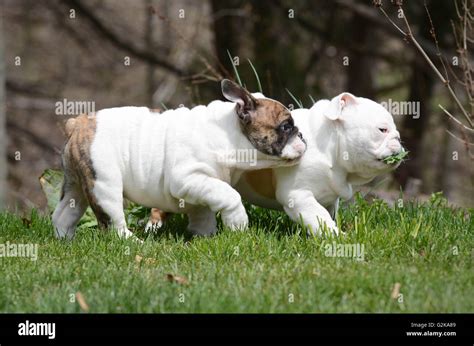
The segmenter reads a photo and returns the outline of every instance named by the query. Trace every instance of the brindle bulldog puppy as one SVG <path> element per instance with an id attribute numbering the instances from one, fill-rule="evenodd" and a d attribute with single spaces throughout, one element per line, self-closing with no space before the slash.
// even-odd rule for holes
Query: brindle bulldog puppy
<path id="1" fill-rule="evenodd" d="M 123 197 L 144 206 L 157 207 L 166 212 L 185 213 L 189 216 L 189 230 L 195 234 L 210 235 L 216 231 L 215 213 L 220 210 L 224 224 L 232 229 L 245 229 L 249 221 L 239 194 L 231 187 L 244 171 L 293 165 L 302 157 L 306 147 L 288 109 L 278 102 L 270 99 L 258 99 L 231 81 L 222 80 L 222 94 L 231 102 L 213 101 L 207 106 L 199 106 L 189 109 L 184 107 L 157 114 L 144 107 L 125 107 L 105 109 L 93 114 L 80 116 L 67 122 L 66 127 L 68 138 L 61 158 L 65 175 L 60 201 L 53 214 L 53 221 L 56 237 L 73 239 L 77 223 L 89 203 L 102 227 L 113 226 L 121 237 L 133 236 L 126 224 L 123 209 Z M 254 160 L 242 160 L 238 157 L 243 153 Z"/>

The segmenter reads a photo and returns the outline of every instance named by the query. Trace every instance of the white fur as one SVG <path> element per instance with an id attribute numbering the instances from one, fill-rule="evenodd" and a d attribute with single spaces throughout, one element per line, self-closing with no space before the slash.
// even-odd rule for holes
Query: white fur
<path id="1" fill-rule="evenodd" d="M 122 196 L 144 206 L 157 207 L 166 212 L 187 213 L 189 217 L 189 229 L 196 234 L 207 235 L 213 234 L 216 230 L 215 212 L 220 211 L 224 224 L 232 229 L 244 229 L 249 221 L 238 192 L 231 187 L 239 178 L 242 171 L 293 164 L 276 157 L 257 152 L 256 162 L 220 162 L 218 155 L 223 152 L 235 152 L 235 150 L 255 150 L 241 131 L 238 117 L 235 113 L 235 103 L 215 101 L 206 106 L 199 106 L 192 109 L 180 108 L 159 114 L 150 112 L 148 108 L 128 107 L 107 109 L 97 112 L 97 125 L 96 134 L 91 147 L 91 155 L 93 166 L 96 172 L 96 179 L 93 192 L 104 211 L 112 218 L 112 222 L 122 236 L 128 237 L 131 233 L 127 228 L 122 206 Z M 298 156 L 292 151 L 287 154 L 293 159 Z"/>
<path id="2" fill-rule="evenodd" d="M 339 198 L 348 200 L 353 194 L 353 185 L 365 184 L 381 174 L 396 168 L 396 165 L 389 166 L 379 160 L 394 153 L 398 153 L 402 148 L 399 141 L 399 135 L 391 115 L 380 105 L 368 99 L 356 97 L 346 92 L 330 100 L 320 100 L 310 109 L 300 109 L 292 111 L 292 115 L 307 144 L 307 151 L 297 166 L 290 167 L 274 168 L 276 183 L 276 199 L 271 199 L 258 195 L 247 182 L 245 178 L 240 179 L 236 186 L 243 198 L 254 204 L 264 207 L 283 210 L 296 222 L 302 221 L 312 233 L 320 235 L 323 222 L 333 233 L 338 234 L 338 229 L 330 213 L 336 214 Z M 388 129 L 388 133 L 384 134 L 379 131 L 379 127 Z"/>

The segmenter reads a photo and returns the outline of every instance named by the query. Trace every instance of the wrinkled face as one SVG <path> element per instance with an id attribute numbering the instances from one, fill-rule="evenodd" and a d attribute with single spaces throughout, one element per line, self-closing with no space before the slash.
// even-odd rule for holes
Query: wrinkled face
<path id="1" fill-rule="evenodd" d="M 357 103 L 352 105 L 348 105 L 343 116 L 342 126 L 345 134 L 349 154 L 357 161 L 354 165 L 362 176 L 374 176 L 394 169 L 398 167 L 400 163 L 390 164 L 385 163 L 384 159 L 392 155 L 400 153 L 403 149 L 400 140 L 400 136 L 392 117 L 385 108 L 371 100 L 362 98 L 357 98 Z"/>
<path id="2" fill-rule="evenodd" d="M 265 154 L 282 160 L 291 161 L 301 158 L 306 150 L 306 144 L 301 134 L 295 125 L 289 110 L 279 102 L 266 98 L 256 98 L 247 91 L 234 83 L 226 80 L 222 84 L 222 90 L 225 97 L 229 100 L 236 103 L 236 113 L 239 117 L 242 131 L 254 148 Z"/>
<path id="3" fill-rule="evenodd" d="M 280 103 L 276 101 L 268 99 L 255 99 L 256 107 L 254 115 L 249 120 L 251 121 L 242 122 L 242 128 L 244 133 L 255 148 L 268 155 L 280 157 L 284 159 L 292 160 L 300 157 L 306 149 L 306 145 L 301 134 L 295 125 L 293 119 L 289 110 Z"/>

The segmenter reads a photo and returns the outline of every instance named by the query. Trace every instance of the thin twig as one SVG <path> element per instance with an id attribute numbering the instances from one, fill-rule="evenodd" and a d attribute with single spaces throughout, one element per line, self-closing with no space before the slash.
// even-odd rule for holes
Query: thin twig
<path id="1" fill-rule="evenodd" d="M 472 129 L 468 127 L 462 123 L 456 118 L 440 104 L 437 106 L 439 107 L 444 111 L 446 115 L 448 115 L 450 119 L 454 121 L 455 123 L 463 128 L 468 131 L 474 133 L 474 129 Z"/>
<path id="2" fill-rule="evenodd" d="M 154 65 L 161 67 L 173 73 L 179 77 L 182 77 L 188 74 L 188 72 L 177 68 L 172 64 L 161 57 L 157 56 L 154 52 L 136 46 L 133 41 L 125 39 L 107 26 L 103 22 L 92 10 L 81 1 L 77 0 L 67 0 L 65 3 L 76 10 L 83 15 L 84 18 L 94 27 L 95 31 L 115 46 L 125 51 L 134 56 Z"/>
<path id="3" fill-rule="evenodd" d="M 403 33 L 404 37 L 408 37 L 409 40 L 413 43 L 416 48 L 421 54 L 430 66 L 437 76 L 443 83 L 447 88 L 459 108 L 471 127 L 474 128 L 474 122 L 473 122 L 451 86 L 449 82 L 441 73 L 420 45 L 414 36 L 412 32 L 411 27 L 404 13 L 401 5 L 399 5 L 399 10 L 401 10 L 403 14 L 403 17 L 408 33 L 405 33 L 398 25 L 394 23 L 380 5 L 379 9 L 389 20 L 394 26 L 398 30 Z"/>
<path id="4" fill-rule="evenodd" d="M 399 32 L 405 36 L 407 36 L 407 33 L 398 26 L 388 15 L 385 11 L 381 5 L 379 8 L 379 9 L 389 21 Z"/>
<path id="5" fill-rule="evenodd" d="M 474 146 L 474 143 L 471 142 L 467 142 L 463 139 L 458 137 L 448 130 L 445 131 L 454 138 L 463 143 L 469 145 Z"/>

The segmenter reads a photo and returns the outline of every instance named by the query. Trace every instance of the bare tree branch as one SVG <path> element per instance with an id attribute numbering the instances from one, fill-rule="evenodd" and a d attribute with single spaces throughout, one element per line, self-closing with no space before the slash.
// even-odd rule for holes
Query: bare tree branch
<path id="1" fill-rule="evenodd" d="M 474 144 L 474 143 L 468 142 L 465 141 L 465 140 L 458 137 L 448 130 L 446 130 L 447 133 L 457 140 L 465 145 L 468 145 L 473 146 Z"/>
<path id="2" fill-rule="evenodd" d="M 346 50 L 352 54 L 358 54 L 369 55 L 373 58 L 385 61 L 391 64 L 396 65 L 400 65 L 401 63 L 400 59 L 398 59 L 392 54 L 385 53 L 377 50 L 377 51 L 369 50 L 360 46 L 357 41 L 353 43 L 345 41 L 343 42 L 337 42 L 334 40 L 329 40 L 327 34 L 327 30 L 322 29 L 317 26 L 311 21 L 307 19 L 302 16 L 295 16 L 296 23 L 302 28 L 311 33 L 315 34 L 325 42 L 330 42 L 334 45 L 339 47 L 343 46 Z M 287 14 L 287 9 L 280 1 L 274 0 L 273 5 L 281 9 L 283 13 Z M 425 64 L 419 64 L 419 68 L 426 68 Z M 416 59 L 414 63 L 418 63 Z"/>
<path id="3" fill-rule="evenodd" d="M 392 26 L 377 15 L 369 5 L 365 5 L 354 1 L 349 0 L 334 0 L 338 5 L 358 15 L 363 17 L 382 30 L 386 33 L 392 36 L 397 36 L 397 33 L 392 30 Z M 426 52 L 430 55 L 436 55 L 436 49 L 434 45 L 428 40 L 421 38 L 420 37 L 419 41 L 425 48 Z M 405 33 L 401 28 L 397 26 L 398 32 Z M 382 5 L 378 8 L 383 10 Z"/>
<path id="4" fill-rule="evenodd" d="M 474 133 L 474 129 L 472 129 L 466 126 L 457 119 L 441 105 L 439 103 L 438 107 L 440 107 L 450 119 L 454 121 L 457 125 L 472 133 Z"/>
<path id="5" fill-rule="evenodd" d="M 90 9 L 83 5 L 81 1 L 77 0 L 66 0 L 66 3 L 72 8 L 73 8 L 80 14 L 95 28 L 98 33 L 114 45 L 119 48 L 138 58 L 160 67 L 181 77 L 187 75 L 188 73 L 176 67 L 172 64 L 160 57 L 156 56 L 153 52 L 139 48 L 133 43 L 124 39 L 114 32 L 104 24 L 102 22 Z"/>
<path id="6" fill-rule="evenodd" d="M 412 32 L 411 27 L 405 14 L 403 14 L 403 19 L 405 23 L 406 28 L 406 32 L 404 31 L 392 21 L 390 21 L 397 29 L 399 31 L 403 32 L 405 38 L 409 39 L 413 44 L 418 51 L 423 57 L 438 77 L 446 87 L 465 118 L 471 127 L 474 127 L 474 124 L 469 115 L 462 104 L 454 91 L 451 86 L 449 81 L 444 77 L 414 36 Z M 378 9 L 388 18 L 389 18 L 381 5 Z M 402 5 L 398 5 L 400 10 L 403 11 Z M 437 55 L 441 55 L 438 49 L 435 54 Z"/>
<path id="7" fill-rule="evenodd" d="M 28 82 L 14 80 L 10 78 L 6 80 L 6 88 L 8 92 L 13 92 L 18 94 L 25 95 L 31 97 L 35 97 L 56 99 L 60 96 L 53 92 L 48 91 L 43 87 L 38 86 L 37 84 L 33 84 Z"/>
<path id="8" fill-rule="evenodd" d="M 61 153 L 60 149 L 55 147 L 55 146 L 37 135 L 33 132 L 20 126 L 15 123 L 11 121 L 7 120 L 7 128 L 16 132 L 20 133 L 29 140 L 44 150 L 54 155 L 57 155 Z"/>

